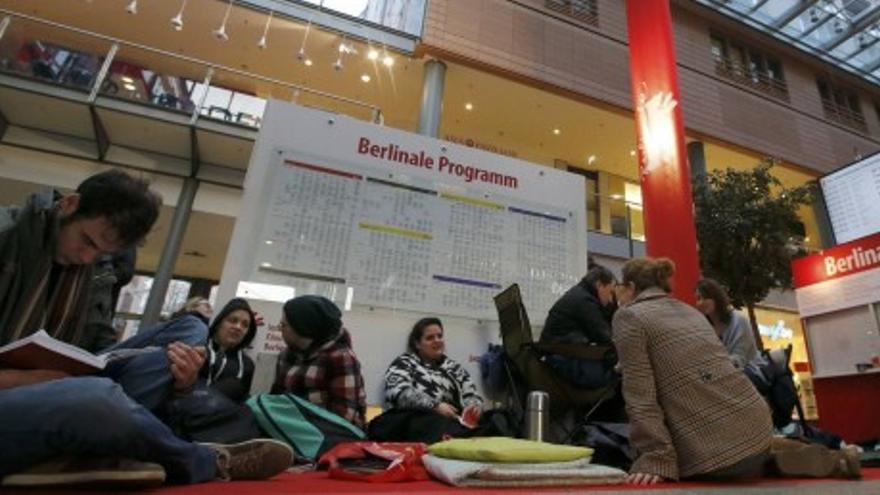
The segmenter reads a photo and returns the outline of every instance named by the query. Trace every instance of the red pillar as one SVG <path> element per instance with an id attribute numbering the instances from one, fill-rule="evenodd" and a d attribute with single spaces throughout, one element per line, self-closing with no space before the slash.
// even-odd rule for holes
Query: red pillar
<path id="1" fill-rule="evenodd" d="M 676 263 L 677 271 L 674 281 L 674 293 L 679 299 L 694 303 L 694 287 L 700 276 L 689 169 L 687 159 L 671 24 L 669 0 L 626 0 L 632 91 L 636 118 L 647 255 L 651 257 L 668 257 Z"/>

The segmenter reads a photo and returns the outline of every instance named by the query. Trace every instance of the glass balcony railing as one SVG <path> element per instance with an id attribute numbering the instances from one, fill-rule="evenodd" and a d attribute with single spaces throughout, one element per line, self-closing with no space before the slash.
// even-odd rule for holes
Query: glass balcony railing
<path id="1" fill-rule="evenodd" d="M 53 84 L 85 93 L 90 92 L 101 68 L 104 56 L 111 50 L 112 42 L 73 31 L 53 30 L 53 36 L 39 36 L 34 34 L 46 32 L 46 26 L 30 19 L 8 17 L 8 21 L 1 21 L 7 26 L 0 41 L 0 72 L 20 77 Z"/>
<path id="2" fill-rule="evenodd" d="M 588 193 L 587 202 L 587 230 L 638 241 L 645 242 L 642 204 L 625 200 L 622 195 L 603 196 L 595 193 Z"/>
<path id="3" fill-rule="evenodd" d="M 366 103 L 302 86 L 132 43 L 22 14 L 0 9 L 0 44 L 0 73 L 39 81 L 83 92 L 89 95 L 91 100 L 98 96 L 133 102 L 173 112 L 250 128 L 260 128 L 267 100 L 271 98 L 290 101 L 375 122 L 382 122 L 381 110 L 377 107 Z"/>

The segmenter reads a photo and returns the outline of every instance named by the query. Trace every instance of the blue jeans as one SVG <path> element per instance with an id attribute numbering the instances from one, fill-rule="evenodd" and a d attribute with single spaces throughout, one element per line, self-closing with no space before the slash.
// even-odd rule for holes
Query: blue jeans
<path id="1" fill-rule="evenodd" d="M 74 377 L 0 391 L 0 475 L 16 472 L 59 455 L 132 458 L 160 464 L 165 468 L 169 481 L 180 483 L 195 483 L 216 479 L 217 472 L 215 452 L 211 448 L 181 440 L 149 411 L 126 395 L 121 386 L 108 378 L 94 377 Z"/>
<path id="2" fill-rule="evenodd" d="M 154 346 L 162 348 L 154 352 L 111 363 L 102 374 L 120 384 L 127 395 L 148 409 L 155 410 L 163 404 L 172 388 L 173 379 L 169 371 L 169 362 L 164 349 L 171 343 L 177 341 L 193 346 L 206 344 L 208 329 L 204 322 L 194 316 L 186 315 L 141 331 L 132 337 L 109 348 L 104 352 L 118 349 L 139 348 Z"/>
<path id="3" fill-rule="evenodd" d="M 583 360 L 555 355 L 549 355 L 545 357 L 545 361 L 558 375 L 571 384 L 578 387 L 589 388 L 599 388 L 607 385 L 613 380 L 613 370 L 600 361 L 590 360 Z"/>

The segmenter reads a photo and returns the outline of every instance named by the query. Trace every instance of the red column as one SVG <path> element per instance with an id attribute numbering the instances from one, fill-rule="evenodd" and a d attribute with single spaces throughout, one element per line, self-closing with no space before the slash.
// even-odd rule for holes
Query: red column
<path id="1" fill-rule="evenodd" d="M 694 303 L 694 287 L 700 276 L 690 179 L 682 120 L 674 47 L 672 38 L 669 0 L 626 0 L 632 91 L 636 118 L 647 255 L 651 257 L 668 257 L 675 262 L 677 269 L 674 292 L 677 297 L 690 303 Z"/>

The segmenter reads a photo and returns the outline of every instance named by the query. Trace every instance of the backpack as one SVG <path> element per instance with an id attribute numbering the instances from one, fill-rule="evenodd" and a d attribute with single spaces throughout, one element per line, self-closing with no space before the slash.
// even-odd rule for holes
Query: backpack
<path id="1" fill-rule="evenodd" d="M 251 397 L 247 402 L 261 429 L 274 439 L 285 442 L 291 446 L 298 457 L 313 461 L 338 444 L 345 442 L 364 440 L 366 436 L 362 430 L 343 418 L 304 399 L 292 394 L 261 394 Z"/>

